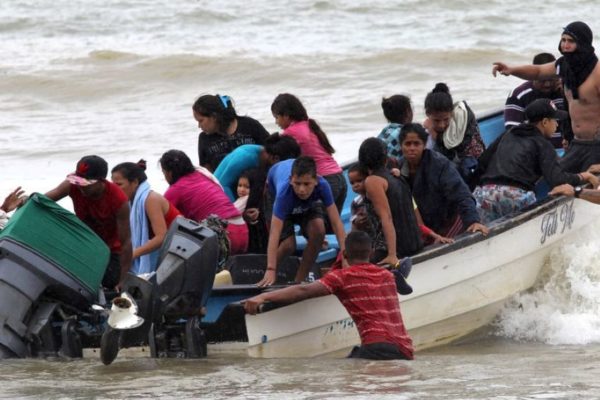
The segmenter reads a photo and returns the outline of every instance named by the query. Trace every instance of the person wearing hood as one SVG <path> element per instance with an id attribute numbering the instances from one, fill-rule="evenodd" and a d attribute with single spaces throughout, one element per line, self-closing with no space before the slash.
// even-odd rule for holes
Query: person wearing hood
<path id="1" fill-rule="evenodd" d="M 564 171 L 558 161 L 558 157 L 549 139 L 555 133 L 559 120 L 568 116 L 566 112 L 557 109 L 551 99 L 538 99 L 525 108 L 526 121 L 508 131 L 495 141 L 479 160 L 483 173 L 481 177 L 481 185 L 476 188 L 474 192 L 481 220 L 485 224 L 536 202 L 534 187 L 540 177 L 544 177 L 552 187 L 566 183 L 576 186 L 588 181 L 594 188 L 598 186 L 599 180 L 589 172 L 575 174 Z"/>
<path id="2" fill-rule="evenodd" d="M 558 48 L 562 56 L 557 61 L 539 65 L 530 65 L 510 66 L 501 62 L 494 62 L 492 72 L 495 77 L 497 73 L 507 76 L 511 75 L 528 80 L 542 80 L 557 75 L 562 79 L 565 94 L 568 104 L 574 138 L 560 163 L 567 172 L 575 172 L 586 169 L 591 165 L 600 162 L 600 66 L 592 44 L 593 34 L 588 25 L 580 21 L 576 21 L 567 25 L 563 30 Z"/>

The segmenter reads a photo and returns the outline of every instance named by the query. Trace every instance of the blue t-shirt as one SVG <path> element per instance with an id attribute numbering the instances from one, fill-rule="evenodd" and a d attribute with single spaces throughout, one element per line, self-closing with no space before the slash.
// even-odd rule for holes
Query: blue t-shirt
<path id="1" fill-rule="evenodd" d="M 221 184 L 225 193 L 233 203 L 237 198 L 237 185 L 239 177 L 245 170 L 258 167 L 259 163 L 260 153 L 263 146 L 251 144 L 247 144 L 236 148 L 223 159 L 213 174 Z"/>
<path id="2" fill-rule="evenodd" d="M 328 182 L 320 176 L 317 177 L 318 182 L 309 198 L 305 200 L 301 200 L 295 193 L 290 183 L 291 172 L 294 159 L 290 159 L 279 162 L 273 165 L 269 171 L 267 179 L 268 189 L 271 195 L 274 199 L 273 213 L 278 219 L 285 220 L 288 216 L 295 215 L 300 215 L 309 210 L 317 201 L 321 201 L 326 208 L 334 203 L 332 192 Z"/>

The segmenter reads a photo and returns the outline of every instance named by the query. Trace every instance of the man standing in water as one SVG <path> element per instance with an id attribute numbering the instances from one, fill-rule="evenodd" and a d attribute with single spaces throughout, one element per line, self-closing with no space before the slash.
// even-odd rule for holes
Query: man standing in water
<path id="1" fill-rule="evenodd" d="M 371 241 L 368 235 L 361 231 L 353 231 L 346 236 L 343 255 L 349 266 L 333 270 L 317 281 L 307 284 L 294 285 L 280 290 L 265 292 L 244 301 L 244 309 L 250 314 L 256 314 L 259 308 L 264 302 L 293 303 L 307 299 L 334 294 L 346 309 L 355 323 L 361 340 L 361 345 L 354 347 L 348 357 L 381 360 L 400 359 L 413 360 L 413 346 L 402 319 L 394 274 L 384 268 L 370 263 Z"/>
<path id="2" fill-rule="evenodd" d="M 587 24 L 578 21 L 571 23 L 564 28 L 559 44 L 559 50 L 562 55 L 557 61 L 539 65 L 524 65 L 511 67 L 501 62 L 495 62 L 492 72 L 495 77 L 498 72 L 507 76 L 511 75 L 528 80 L 542 80 L 557 75 L 562 79 L 565 95 L 568 102 L 573 132 L 575 137 L 561 162 L 562 167 L 566 171 L 574 173 L 587 169 L 592 164 L 600 163 L 600 65 L 592 47 L 593 33 Z"/>

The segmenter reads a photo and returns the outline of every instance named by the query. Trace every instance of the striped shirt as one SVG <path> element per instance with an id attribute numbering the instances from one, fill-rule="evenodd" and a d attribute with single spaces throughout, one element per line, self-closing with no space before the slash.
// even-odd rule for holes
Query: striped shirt
<path id="1" fill-rule="evenodd" d="M 544 94 L 534 88 L 532 81 L 526 81 L 512 91 L 506 101 L 504 110 L 505 128 L 510 128 L 518 125 L 525 121 L 525 108 L 532 102 L 537 99 L 544 98 L 550 98 L 559 110 L 566 110 L 563 97 L 562 92 L 556 91 L 548 94 Z M 555 148 L 562 148 L 562 140 L 561 125 L 552 136 L 551 141 Z"/>
<path id="2" fill-rule="evenodd" d="M 395 281 L 393 274 L 385 269 L 372 264 L 367 263 L 354 265 L 349 267 L 331 271 L 320 280 L 330 293 L 336 296 L 349 313 L 356 325 L 363 345 L 374 343 L 389 343 L 397 345 L 400 351 L 410 359 L 413 359 L 413 349 L 412 342 L 403 324 Z"/>

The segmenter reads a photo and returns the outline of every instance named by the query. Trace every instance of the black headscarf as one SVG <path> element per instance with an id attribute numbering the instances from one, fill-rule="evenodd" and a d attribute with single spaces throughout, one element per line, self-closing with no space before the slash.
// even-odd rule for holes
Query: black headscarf
<path id="1" fill-rule="evenodd" d="M 571 90 L 574 100 L 579 98 L 578 88 L 588 77 L 595 67 L 598 61 L 594 48 L 592 45 L 593 35 L 591 30 L 588 25 L 580 21 L 569 23 L 563 30 L 563 34 L 567 34 L 573 38 L 577 44 L 575 52 L 569 53 L 563 53 L 561 50 L 560 41 L 558 48 L 560 52 L 563 56 L 556 61 L 557 71 L 562 80 L 565 87 Z"/>

